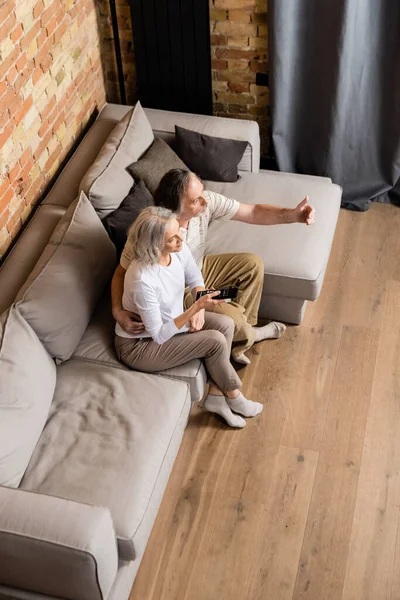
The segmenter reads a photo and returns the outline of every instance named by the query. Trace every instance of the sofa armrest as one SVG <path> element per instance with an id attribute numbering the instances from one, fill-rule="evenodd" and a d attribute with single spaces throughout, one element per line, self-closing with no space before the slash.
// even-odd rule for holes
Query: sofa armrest
<path id="1" fill-rule="evenodd" d="M 201 133 L 212 136 L 248 142 L 248 146 L 238 168 L 242 171 L 258 172 L 260 159 L 260 144 L 259 127 L 257 121 L 191 114 L 146 108 L 144 110 L 156 137 L 161 137 L 171 144 L 175 136 L 175 125 Z M 103 119 L 119 121 L 131 107 L 107 103 L 97 119 Z"/>
<path id="2" fill-rule="evenodd" d="M 116 576 L 118 565 L 117 543 L 111 516 L 109 510 L 55 497 L 38 494 L 18 489 L 0 487 L 0 584 L 69 600 L 106 600 Z"/>

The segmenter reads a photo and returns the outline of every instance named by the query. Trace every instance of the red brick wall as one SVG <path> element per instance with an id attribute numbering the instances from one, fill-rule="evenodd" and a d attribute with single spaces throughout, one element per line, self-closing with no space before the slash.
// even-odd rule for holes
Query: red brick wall
<path id="1" fill-rule="evenodd" d="M 25 222 L 44 189 L 53 176 L 96 107 L 101 108 L 105 101 L 105 92 L 100 55 L 98 23 L 94 0 L 7 0 L 0 3 L 0 259 L 7 250 Z"/>
<path id="2" fill-rule="evenodd" d="M 267 0 L 210 0 L 211 38 L 214 115 L 257 120 L 260 126 L 262 155 L 268 155 L 269 125 L 268 107 L 269 103 L 268 87 L 256 85 L 256 72 L 267 73 L 268 67 L 267 40 Z"/>

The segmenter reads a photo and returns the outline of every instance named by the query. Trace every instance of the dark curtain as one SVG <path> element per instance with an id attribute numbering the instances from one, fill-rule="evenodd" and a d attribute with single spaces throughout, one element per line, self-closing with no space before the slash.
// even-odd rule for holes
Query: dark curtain
<path id="1" fill-rule="evenodd" d="M 285 171 L 328 176 L 343 187 L 343 206 L 356 210 L 367 210 L 372 201 L 400 203 L 400 0 L 269 0 L 269 59 L 272 129 L 273 143 L 279 169 Z"/>

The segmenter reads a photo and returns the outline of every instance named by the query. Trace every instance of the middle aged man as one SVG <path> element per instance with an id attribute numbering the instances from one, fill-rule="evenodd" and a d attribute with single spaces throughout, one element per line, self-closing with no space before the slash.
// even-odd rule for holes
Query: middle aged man
<path id="1" fill-rule="evenodd" d="M 207 289 L 234 285 L 240 281 L 240 290 L 237 302 L 223 303 L 216 308 L 216 312 L 228 315 L 235 321 L 235 331 L 232 358 L 241 364 L 249 364 L 250 360 L 244 353 L 256 342 L 266 339 L 280 337 L 285 331 L 285 325 L 276 322 L 272 322 L 262 327 L 256 327 L 258 312 L 263 285 L 264 275 L 263 263 L 260 257 L 251 253 L 238 253 L 204 256 L 207 232 L 210 223 L 216 219 L 233 220 L 256 225 L 269 225 L 299 223 L 310 225 L 315 222 L 315 210 L 306 197 L 293 209 L 281 208 L 265 204 L 244 204 L 217 193 L 205 190 L 202 182 L 195 174 L 183 169 L 173 169 L 163 177 L 155 194 L 155 204 L 169 209 L 176 213 L 180 226 L 182 235 L 202 272 Z M 123 310 L 122 301 L 124 277 L 132 259 L 132 252 L 127 241 L 112 281 L 112 306 L 114 318 L 127 333 L 135 333 L 143 330 L 143 325 L 137 315 Z M 204 324 L 204 311 L 196 314 L 190 322 L 190 331 L 200 331 Z M 191 294 L 187 293 L 185 299 L 187 306 L 192 302 Z"/>

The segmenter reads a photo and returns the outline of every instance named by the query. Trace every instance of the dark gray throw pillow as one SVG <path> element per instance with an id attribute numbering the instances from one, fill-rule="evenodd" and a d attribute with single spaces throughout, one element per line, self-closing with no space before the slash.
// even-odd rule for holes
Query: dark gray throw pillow
<path id="1" fill-rule="evenodd" d="M 171 169 L 189 169 L 162 138 L 156 138 L 153 144 L 142 158 L 138 161 L 133 163 L 127 167 L 128 171 L 136 181 L 143 180 L 150 193 L 154 196 L 156 190 L 163 176 Z"/>
<path id="2" fill-rule="evenodd" d="M 195 172 L 198 176 L 205 180 L 225 182 L 235 182 L 239 178 L 238 173 L 238 167 L 247 146 L 247 142 L 210 136 L 175 126 L 175 145 L 177 153 L 191 171 Z"/>
<path id="3" fill-rule="evenodd" d="M 141 179 L 137 184 L 132 187 L 128 196 L 124 199 L 119 207 L 111 213 L 103 220 L 103 224 L 116 248 L 119 257 L 123 250 L 127 237 L 128 231 L 130 226 L 137 218 L 142 209 L 155 204 L 152 196 Z"/>

